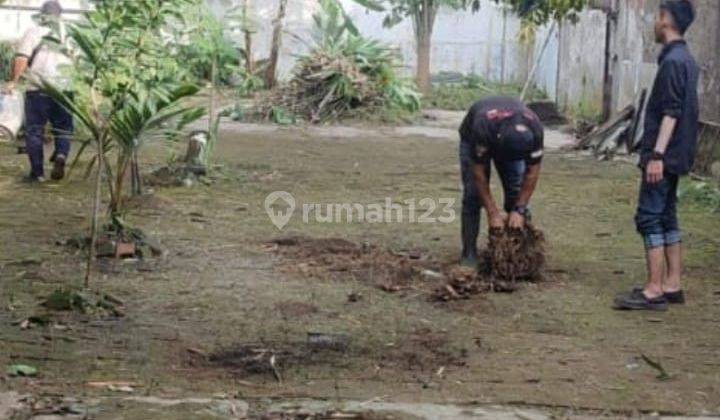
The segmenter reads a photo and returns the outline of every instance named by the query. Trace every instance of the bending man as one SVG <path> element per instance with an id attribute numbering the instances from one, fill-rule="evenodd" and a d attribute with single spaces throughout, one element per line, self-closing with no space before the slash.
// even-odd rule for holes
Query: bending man
<path id="1" fill-rule="evenodd" d="M 487 214 L 490 229 L 508 227 L 518 229 L 524 228 L 525 220 L 531 216 L 528 206 L 538 182 L 543 154 L 544 131 L 537 116 L 520 101 L 512 98 L 492 97 L 478 102 L 471 107 L 460 128 L 460 160 L 463 186 L 462 233 L 463 250 L 461 264 L 472 267 L 477 267 L 477 242 L 481 218 L 480 211 L 483 207 Z M 501 179 L 504 192 L 504 213 L 499 209 L 493 198 L 490 187 L 490 161 L 492 161 Z"/>

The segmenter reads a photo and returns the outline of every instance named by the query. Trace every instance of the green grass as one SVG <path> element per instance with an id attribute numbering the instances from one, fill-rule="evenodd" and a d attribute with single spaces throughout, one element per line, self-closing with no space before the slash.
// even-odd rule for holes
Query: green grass
<path id="1" fill-rule="evenodd" d="M 466 110 L 475 102 L 489 96 L 520 96 L 523 87 L 518 84 L 501 84 L 488 81 L 476 75 L 454 75 L 447 73 L 441 73 L 434 77 L 436 81 L 430 94 L 423 98 L 423 107 L 450 110 Z M 542 91 L 532 88 L 528 95 L 528 100 L 537 100 L 544 99 L 548 96 Z"/>

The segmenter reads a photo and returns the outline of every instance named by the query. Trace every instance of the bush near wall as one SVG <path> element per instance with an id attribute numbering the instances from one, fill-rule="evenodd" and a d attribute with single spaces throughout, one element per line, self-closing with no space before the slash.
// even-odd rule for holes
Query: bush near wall
<path id="1" fill-rule="evenodd" d="M 6 81 L 10 79 L 12 63 L 15 53 L 15 45 L 11 42 L 3 41 L 5 42 L 0 42 L 0 76 L 2 79 L 2 81 Z"/>

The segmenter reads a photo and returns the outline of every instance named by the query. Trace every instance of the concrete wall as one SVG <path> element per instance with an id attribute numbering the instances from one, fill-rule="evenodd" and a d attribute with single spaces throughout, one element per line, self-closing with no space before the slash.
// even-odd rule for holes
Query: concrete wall
<path id="1" fill-rule="evenodd" d="M 483 0 L 480 12 L 474 14 L 441 9 L 437 19 L 433 38 L 432 61 L 432 72 L 449 71 L 465 73 L 475 73 L 494 81 L 524 82 L 533 57 L 530 48 L 518 42 L 519 20 L 511 14 L 505 14 L 497 4 L 488 0 Z M 364 36 L 381 40 L 397 48 L 402 55 L 404 71 L 408 74 L 414 74 L 416 60 L 412 25 L 410 21 L 405 21 L 390 29 L 382 27 L 383 14 L 371 12 L 351 0 L 340 0 Z M 317 0 L 296 0 L 289 1 L 279 70 L 281 77 L 287 77 L 292 70 L 296 55 L 307 50 L 307 43 L 312 27 L 312 15 L 317 9 Z M 254 55 L 256 59 L 265 58 L 268 54 L 272 31 L 271 23 L 276 13 L 278 0 L 252 0 L 252 6 L 259 30 L 254 39 Z M 206 0 L 219 17 L 234 6 L 241 4 L 241 0 Z M 555 82 L 547 73 L 543 79 L 547 85 L 554 87 Z M 242 36 L 237 33 L 237 42 L 242 43 Z"/>

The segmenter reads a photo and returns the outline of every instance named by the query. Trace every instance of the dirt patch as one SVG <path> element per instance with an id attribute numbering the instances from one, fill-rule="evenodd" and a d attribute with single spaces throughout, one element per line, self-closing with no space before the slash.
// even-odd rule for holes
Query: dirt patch
<path id="1" fill-rule="evenodd" d="M 282 412 L 274 411 L 261 415 L 258 419 L 265 420 L 330 420 L 335 419 L 358 420 L 387 420 L 398 419 L 394 415 L 375 413 L 371 411 L 363 412 L 331 410 L 320 413 L 311 413 L 306 410 L 299 409 L 299 410 L 288 411 Z"/>
<path id="2" fill-rule="evenodd" d="M 207 354 L 197 351 L 191 352 L 191 365 L 198 367 L 220 368 L 224 371 L 236 376 L 245 377 L 252 375 L 269 376 L 274 378 L 278 381 L 282 381 L 287 371 L 294 368 L 324 365 L 336 368 L 343 368 L 346 348 L 337 346 L 327 346 L 309 342 L 278 342 L 239 344 Z"/>
<path id="3" fill-rule="evenodd" d="M 489 292 L 515 292 L 519 287 L 521 281 L 535 281 L 540 280 L 545 261 L 544 252 L 544 237 L 542 232 L 529 225 L 523 230 L 512 230 L 496 231 L 491 234 L 488 248 L 481 257 L 482 264 L 478 270 L 459 267 L 454 261 L 438 262 L 418 251 L 398 252 L 387 251 L 366 243 L 359 244 L 340 238 L 314 238 L 299 236 L 274 239 L 267 248 L 285 258 L 280 270 L 306 277 L 340 279 L 348 276 L 373 285 L 387 292 L 397 292 L 408 289 L 428 291 L 431 300 L 444 302 L 470 298 L 476 295 Z M 437 279 L 445 282 L 440 288 L 436 286 Z"/>
<path id="4" fill-rule="evenodd" d="M 448 334 L 445 332 L 435 331 L 429 328 L 418 328 L 403 338 L 398 342 L 389 344 L 385 352 L 381 354 L 381 367 L 387 366 L 406 371 L 418 372 L 435 371 L 453 366 L 464 366 L 467 353 L 465 349 L 454 350 L 450 348 Z"/>
<path id="5" fill-rule="evenodd" d="M 316 306 L 302 302 L 296 301 L 286 301 L 275 304 L 275 309 L 285 318 L 292 318 L 306 316 L 318 313 L 320 311 Z"/>
<path id="6" fill-rule="evenodd" d="M 159 197 L 154 194 L 142 194 L 140 195 L 135 195 L 125 198 L 124 207 L 126 211 L 143 211 L 141 212 L 154 211 L 159 212 L 171 210 L 174 206 L 174 202 L 167 198 Z"/>
<path id="7" fill-rule="evenodd" d="M 275 239 L 269 245 L 268 249 L 281 255 L 285 260 L 280 270 L 292 273 L 298 273 L 306 277 L 327 278 L 335 279 L 350 275 L 359 280 L 373 285 L 387 292 L 396 292 L 413 287 L 420 280 L 422 272 L 425 268 L 432 265 L 431 261 L 419 251 L 397 252 L 386 251 L 367 243 L 359 244 L 339 238 L 315 238 L 296 236 Z"/>

